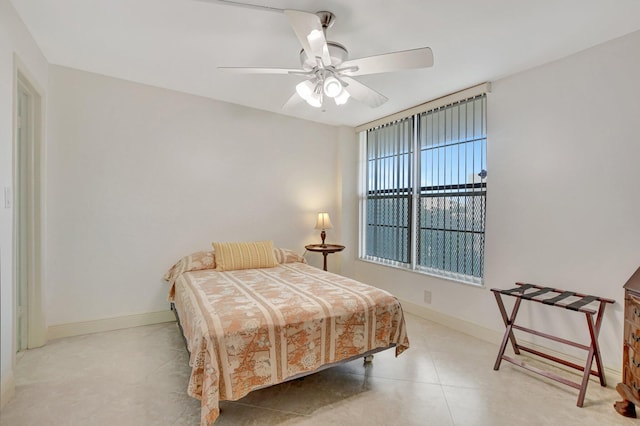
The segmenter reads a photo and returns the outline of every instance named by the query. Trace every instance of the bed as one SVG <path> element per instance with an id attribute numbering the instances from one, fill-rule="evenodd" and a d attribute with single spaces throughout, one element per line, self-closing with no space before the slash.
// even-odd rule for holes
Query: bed
<path id="1" fill-rule="evenodd" d="M 275 248 L 266 243 L 264 254 L 273 253 L 265 268 L 264 262 L 255 264 L 244 262 L 239 269 L 229 263 L 227 254 L 222 268 L 223 250 L 214 244 L 214 251 L 197 252 L 181 259 L 164 275 L 170 286 L 168 299 L 176 313 L 190 356 L 191 375 L 187 390 L 189 395 L 201 400 L 201 426 L 211 425 L 220 416 L 219 401 L 240 399 L 251 391 L 306 375 L 334 365 L 394 347 L 397 356 L 409 347 L 402 308 L 397 299 L 386 291 L 310 266 L 302 257 L 289 250 Z"/>

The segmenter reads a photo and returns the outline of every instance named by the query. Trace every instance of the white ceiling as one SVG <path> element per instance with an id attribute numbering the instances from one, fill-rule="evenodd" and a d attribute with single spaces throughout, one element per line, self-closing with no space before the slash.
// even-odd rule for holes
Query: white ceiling
<path id="1" fill-rule="evenodd" d="M 300 46 L 284 14 L 194 0 L 10 0 L 50 63 L 79 69 L 325 123 L 355 126 L 485 81 L 490 81 L 564 57 L 581 50 L 640 29 L 640 0 L 313 0 L 236 0 L 270 7 L 310 11 L 329 10 L 336 15 L 335 25 L 328 30 L 328 39 L 346 45 L 351 59 L 426 46 L 433 48 L 434 68 L 358 77 L 360 81 L 388 97 L 389 101 L 380 107 L 372 109 L 353 100 L 340 108 L 327 101 L 324 109 L 313 108 L 303 103 L 291 110 L 281 110 L 302 77 L 287 75 L 239 75 L 218 71 L 219 66 L 243 66 L 298 68 Z"/>

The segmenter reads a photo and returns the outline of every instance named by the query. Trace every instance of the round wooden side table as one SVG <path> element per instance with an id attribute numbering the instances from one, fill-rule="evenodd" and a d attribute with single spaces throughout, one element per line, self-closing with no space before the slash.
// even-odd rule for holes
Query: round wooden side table
<path id="1" fill-rule="evenodd" d="M 322 252 L 324 259 L 323 271 L 327 271 L 327 258 L 328 254 L 339 252 L 344 250 L 345 246 L 337 244 L 311 244 L 305 246 L 305 249 L 312 252 Z"/>

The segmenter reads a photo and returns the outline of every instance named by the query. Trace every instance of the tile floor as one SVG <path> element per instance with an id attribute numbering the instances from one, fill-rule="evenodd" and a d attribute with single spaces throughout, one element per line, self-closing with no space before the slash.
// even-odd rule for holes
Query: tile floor
<path id="1" fill-rule="evenodd" d="M 372 364 L 365 367 L 361 360 L 327 370 L 305 378 L 253 392 L 237 402 L 221 402 L 222 414 L 215 426 L 238 425 L 365 425 L 369 426 L 406 425 L 637 425 L 637 420 L 620 417 L 611 406 L 618 397 L 614 389 L 600 387 L 595 378 L 590 382 L 583 409 L 576 407 L 577 391 L 505 363 L 497 373 L 492 368 L 497 351 L 496 346 L 411 315 L 406 315 L 411 348 L 395 360 L 393 350 L 377 354 Z M 199 402 L 187 396 L 185 391 L 189 377 L 188 357 L 176 323 L 167 323 L 50 341 L 45 347 L 28 351 L 20 356 L 16 370 L 16 396 L 0 413 L 0 425 L 90 425 L 94 426 L 199 425 Z"/>

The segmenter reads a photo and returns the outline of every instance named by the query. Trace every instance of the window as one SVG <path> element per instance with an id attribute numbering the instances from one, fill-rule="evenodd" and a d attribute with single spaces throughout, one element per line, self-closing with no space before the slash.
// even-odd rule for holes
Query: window
<path id="1" fill-rule="evenodd" d="M 361 258 L 467 282 L 482 284 L 484 273 L 484 240 L 486 200 L 486 95 L 482 94 L 471 98 L 438 107 L 366 130 L 362 135 L 364 155 L 361 243 Z"/>

